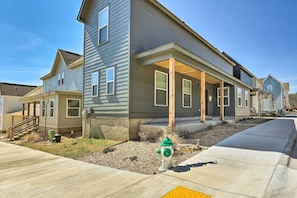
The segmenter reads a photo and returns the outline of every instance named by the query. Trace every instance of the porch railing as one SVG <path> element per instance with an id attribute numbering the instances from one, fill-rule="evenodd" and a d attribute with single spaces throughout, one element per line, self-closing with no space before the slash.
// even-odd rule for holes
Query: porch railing
<path id="1" fill-rule="evenodd" d="M 7 129 L 8 133 L 8 137 L 11 141 L 12 140 L 19 138 L 24 135 L 33 131 L 37 129 L 37 127 L 39 124 L 39 118 L 38 116 L 34 116 L 32 117 L 27 117 L 22 121 L 12 126 Z"/>

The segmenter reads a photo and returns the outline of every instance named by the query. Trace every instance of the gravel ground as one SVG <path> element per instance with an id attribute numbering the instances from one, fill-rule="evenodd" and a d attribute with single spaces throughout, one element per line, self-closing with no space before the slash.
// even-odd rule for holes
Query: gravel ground
<path id="1" fill-rule="evenodd" d="M 158 170 L 161 164 L 161 156 L 156 152 L 160 147 L 160 141 L 155 142 L 127 141 L 112 147 L 111 147 L 103 152 L 96 152 L 78 159 L 82 161 L 119 169 L 146 174 L 159 174 Z M 252 119 L 238 122 L 235 124 L 230 124 L 214 126 L 200 131 L 189 133 L 184 133 L 177 137 L 175 135 L 172 139 L 178 149 L 178 144 L 191 144 L 196 145 L 199 138 L 200 142 L 200 149 L 192 151 L 188 149 L 183 152 L 175 152 L 173 158 L 173 166 L 176 166 L 182 162 L 213 145 L 236 133 L 267 121 L 263 119 Z"/>

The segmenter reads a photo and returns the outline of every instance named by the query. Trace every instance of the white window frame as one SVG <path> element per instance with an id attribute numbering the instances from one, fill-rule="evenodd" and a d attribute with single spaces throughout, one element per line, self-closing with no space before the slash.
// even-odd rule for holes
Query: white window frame
<path id="1" fill-rule="evenodd" d="M 230 105 L 230 92 L 229 87 L 224 87 L 224 92 L 225 94 L 225 88 L 227 91 L 228 95 L 226 96 L 224 95 L 224 100 L 225 102 L 225 98 L 229 99 L 227 101 L 227 102 L 226 106 L 224 102 L 224 108 L 225 107 L 229 107 Z M 217 90 L 217 106 L 220 107 L 220 89 L 222 88 L 218 87 Z"/>
<path id="2" fill-rule="evenodd" d="M 249 99 L 250 95 L 248 90 L 245 90 L 245 107 L 248 108 L 249 106 Z"/>
<path id="3" fill-rule="evenodd" d="M 182 97 L 182 107 L 185 108 L 192 108 L 192 81 L 187 79 L 183 78 L 182 89 L 182 94 L 183 92 Z M 185 93 L 185 82 L 189 82 L 190 84 L 190 91 L 189 93 Z M 190 103 L 189 106 L 186 106 L 185 103 L 185 95 L 188 95 L 190 99 Z"/>
<path id="4" fill-rule="evenodd" d="M 115 67 L 109 67 L 111 68 L 107 68 L 106 71 L 106 95 L 114 95 L 115 93 Z M 109 80 L 109 71 L 112 70 L 113 70 L 112 76 L 112 80 Z M 112 91 L 113 92 L 109 93 L 109 84 L 112 83 Z"/>
<path id="5" fill-rule="evenodd" d="M 61 73 L 58 73 L 58 85 L 62 84 L 61 83 Z"/>
<path id="6" fill-rule="evenodd" d="M 273 86 L 271 84 L 267 86 L 267 92 L 272 92 L 273 90 Z"/>
<path id="7" fill-rule="evenodd" d="M 61 72 L 61 85 L 65 84 L 64 83 L 65 73 L 63 72 L 65 71 Z"/>
<path id="8" fill-rule="evenodd" d="M 168 105 L 168 75 L 167 73 L 156 70 L 155 71 L 155 78 L 154 93 L 154 106 L 161 107 L 167 107 Z M 157 88 L 157 73 L 161 74 L 166 76 L 166 87 L 165 89 L 159 88 Z M 165 105 L 159 104 L 157 104 L 157 90 L 161 90 L 166 92 L 166 102 L 165 100 L 166 104 Z"/>
<path id="9" fill-rule="evenodd" d="M 80 116 L 80 112 L 81 100 L 77 98 L 67 98 L 66 101 L 66 118 L 79 118 Z M 70 100 L 75 100 L 79 101 L 79 107 L 69 107 L 68 102 Z M 78 116 L 70 116 L 68 111 L 69 109 L 73 109 L 78 110 Z"/>
<path id="10" fill-rule="evenodd" d="M 50 99 L 49 104 L 49 116 L 50 118 L 54 118 L 54 112 L 55 104 L 55 100 L 54 99 Z M 53 104 L 53 106 L 50 105 Z"/>
<path id="11" fill-rule="evenodd" d="M 46 113 L 46 104 L 45 100 L 42 100 L 41 105 L 41 116 L 44 117 L 45 117 Z"/>
<path id="12" fill-rule="evenodd" d="M 237 101 L 238 107 L 242 107 L 242 88 L 238 87 L 237 88 Z"/>
<path id="13" fill-rule="evenodd" d="M 98 72 L 93 72 L 91 76 L 91 96 L 94 97 L 98 97 L 99 93 L 98 94 L 99 90 L 99 72 L 97 71 Z M 94 91 L 94 86 L 97 86 L 96 93 L 95 95 L 93 91 L 93 89 Z M 94 75 L 96 75 L 96 81 L 94 84 Z"/>
<path id="14" fill-rule="evenodd" d="M 98 45 L 102 45 L 108 42 L 109 40 L 109 6 L 106 6 L 106 7 L 99 11 L 98 16 Z M 106 10 L 107 12 L 107 24 L 100 24 L 100 17 L 101 13 L 105 12 Z M 105 28 L 107 29 L 106 32 L 106 41 L 102 42 L 100 42 L 100 30 Z"/>

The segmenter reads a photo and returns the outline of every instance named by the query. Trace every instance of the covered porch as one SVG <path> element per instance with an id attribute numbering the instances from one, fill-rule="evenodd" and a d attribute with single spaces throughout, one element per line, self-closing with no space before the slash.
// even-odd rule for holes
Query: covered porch
<path id="1" fill-rule="evenodd" d="M 136 58 L 142 66 L 154 65 L 167 70 L 169 82 L 168 84 L 169 90 L 168 95 L 168 119 L 166 125 L 170 128 L 185 125 L 186 122 L 188 126 L 192 122 L 201 126 L 204 124 L 210 123 L 214 120 L 208 118 L 206 111 L 208 100 L 218 100 L 216 102 L 219 109 L 219 115 L 214 122 L 220 122 L 225 120 L 225 106 L 226 102 L 224 90 L 226 84 L 234 85 L 235 78 L 230 74 L 234 65 L 234 63 L 226 59 L 231 69 L 227 72 L 212 64 L 202 58 L 183 48 L 175 43 L 169 43 L 153 49 L 137 54 Z M 176 118 L 176 79 L 175 75 L 178 73 L 199 80 L 200 84 L 194 86 L 199 86 L 200 97 L 198 101 L 192 101 L 200 104 L 199 116 L 194 118 L 191 122 L 179 121 L 183 118 Z M 214 87 L 218 87 L 218 91 L 213 98 L 208 98 L 207 95 L 206 84 L 211 85 Z M 163 121 L 161 125 L 165 125 Z M 160 123 L 156 124 L 160 126 Z"/>

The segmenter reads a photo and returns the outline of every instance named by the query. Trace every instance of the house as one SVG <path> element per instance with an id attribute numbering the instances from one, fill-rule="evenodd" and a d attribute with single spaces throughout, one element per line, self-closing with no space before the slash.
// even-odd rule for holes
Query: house
<path id="1" fill-rule="evenodd" d="M 285 98 L 288 98 L 289 89 L 289 85 L 287 82 L 285 85 L 280 81 L 276 78 L 270 74 L 264 79 L 263 80 L 263 89 L 265 93 L 270 95 L 270 97 L 267 97 L 263 99 L 263 112 L 270 113 L 276 113 L 278 112 L 282 114 L 285 110 L 288 99 Z"/>
<path id="2" fill-rule="evenodd" d="M 15 113 L 23 110 L 22 103 L 18 100 L 22 97 L 29 92 L 35 88 L 36 86 L 17 84 L 7 83 L 1 82 L 0 85 L 0 131 L 6 131 L 8 127 L 9 127 L 15 123 L 21 121 L 22 119 L 22 114 L 20 113 Z M 15 114 L 13 115 L 9 115 L 13 113 Z"/>
<path id="3" fill-rule="evenodd" d="M 34 108 L 34 111 L 29 111 L 28 116 L 36 116 L 36 111 L 39 111 L 39 124 L 38 128 L 40 132 L 46 133 L 48 129 L 53 129 L 59 134 L 69 133 L 72 131 L 81 131 L 82 123 L 81 119 L 83 82 L 82 84 L 83 72 L 83 58 L 81 55 L 67 51 L 58 49 L 50 72 L 41 78 L 44 84 L 33 91 L 24 96 L 21 100 L 24 106 L 26 106 L 31 109 L 32 104 L 35 107 L 37 103 L 39 108 Z"/>
<path id="4" fill-rule="evenodd" d="M 243 102 L 239 102 L 244 99 L 244 105 L 251 110 L 251 115 L 260 115 L 262 107 L 262 100 L 264 92 L 263 91 L 263 84 L 261 80 L 260 80 L 245 67 L 235 60 L 229 55 L 225 52 L 222 52 L 225 56 L 236 64 L 233 68 L 233 76 L 237 78 L 252 88 L 249 92 L 246 90 L 244 90 L 240 87 L 237 88 L 237 95 L 238 105 L 239 105 Z M 250 99 L 247 98 L 250 97 Z"/>
<path id="5" fill-rule="evenodd" d="M 284 92 L 283 98 L 284 104 L 283 104 L 285 109 L 288 110 L 290 109 L 289 93 L 290 91 L 290 84 L 288 83 L 283 83 L 283 94 Z"/>
<path id="6" fill-rule="evenodd" d="M 223 120 L 227 117 L 246 117 L 250 115 L 249 97 L 244 97 L 243 92 L 248 96 L 252 87 L 233 76 L 233 68 L 236 64 L 229 59 L 176 16 L 155 0 L 125 0 L 121 1 L 113 0 L 97 1 L 83 0 L 77 19 L 84 24 L 84 81 L 83 104 L 84 109 L 83 128 L 83 136 L 88 137 L 103 137 L 109 139 L 137 139 L 139 127 L 142 123 L 154 121 L 165 120 L 170 128 L 175 128 L 176 120 L 194 118 L 198 122 L 205 123 L 207 119 L 217 117 Z M 242 91 L 241 100 L 235 98 L 239 87 Z"/>

